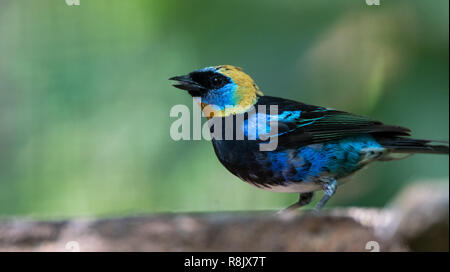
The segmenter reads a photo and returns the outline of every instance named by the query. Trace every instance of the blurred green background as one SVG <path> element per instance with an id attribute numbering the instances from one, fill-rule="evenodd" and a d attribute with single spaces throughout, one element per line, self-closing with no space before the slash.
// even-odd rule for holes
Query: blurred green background
<path id="1" fill-rule="evenodd" d="M 240 66 L 253 77 L 265 93 L 370 116 L 388 123 L 411 127 L 414 137 L 449 140 L 449 0 L 427 1 L 381 1 L 381 6 L 367 6 L 364 0 L 332 1 L 296 1 L 292 0 L 166 1 L 81 0 L 81 6 L 67 6 L 64 0 L 1 0 L 0 5 L 0 215 L 25 215 L 39 217 L 102 216 L 159 212 L 278 209 L 296 201 L 297 195 L 262 191 L 242 182 L 220 165 L 208 141 L 173 141 L 168 132 L 175 118 L 168 117 L 171 106 L 185 104 L 192 108 L 192 98 L 171 86 L 167 78 L 209 65 L 230 64 Z M 449 180 L 448 156 L 417 155 L 402 161 L 373 164 L 340 188 L 328 207 L 350 205 L 383 206 L 400 190 L 411 182 Z"/>

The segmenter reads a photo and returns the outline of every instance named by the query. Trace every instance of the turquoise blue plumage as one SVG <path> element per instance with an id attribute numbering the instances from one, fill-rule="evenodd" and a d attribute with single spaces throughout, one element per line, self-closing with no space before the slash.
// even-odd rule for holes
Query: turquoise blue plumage
<path id="1" fill-rule="evenodd" d="M 209 122 L 214 150 L 220 162 L 232 173 L 248 183 L 260 188 L 280 192 L 300 193 L 299 201 L 283 211 L 289 211 L 307 204 L 311 201 L 314 191 L 323 190 L 324 195 L 314 209 L 320 210 L 335 192 L 342 179 L 352 174 L 372 162 L 403 158 L 415 153 L 449 154 L 448 143 L 433 143 L 434 141 L 408 138 L 410 130 L 404 127 L 387 125 L 369 118 L 345 112 L 307 104 L 283 98 L 264 96 L 252 79 L 239 68 L 229 65 L 222 65 L 197 70 L 187 75 L 170 78 L 178 82 L 173 86 L 187 91 L 194 97 L 199 97 L 200 105 Z M 272 149 L 264 149 L 260 146 L 270 144 Z"/>

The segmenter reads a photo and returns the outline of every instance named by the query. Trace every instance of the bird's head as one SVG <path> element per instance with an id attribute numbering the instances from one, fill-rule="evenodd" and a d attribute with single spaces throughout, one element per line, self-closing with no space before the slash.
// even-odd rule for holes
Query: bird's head
<path id="1" fill-rule="evenodd" d="M 207 117 L 222 117 L 234 114 L 242 113 L 248 111 L 257 101 L 259 96 L 263 95 L 250 76 L 243 72 L 241 68 L 229 65 L 222 65 L 218 66 L 208 67 L 188 73 L 187 75 L 169 78 L 178 82 L 172 86 L 188 91 L 191 96 L 200 98 L 201 108 Z"/>

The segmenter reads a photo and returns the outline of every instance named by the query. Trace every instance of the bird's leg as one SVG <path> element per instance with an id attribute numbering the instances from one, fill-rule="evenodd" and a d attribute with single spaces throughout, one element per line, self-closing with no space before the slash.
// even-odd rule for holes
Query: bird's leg
<path id="1" fill-rule="evenodd" d="M 279 211 L 278 214 L 286 213 L 292 211 L 293 211 L 303 206 L 308 205 L 311 201 L 314 194 L 313 192 L 307 192 L 303 193 L 300 193 L 298 202 L 295 203 L 291 205 L 286 208 Z"/>
<path id="2" fill-rule="evenodd" d="M 324 182 L 322 186 L 324 193 L 323 197 L 320 200 L 316 205 L 314 209 L 315 212 L 319 212 L 327 202 L 334 194 L 336 191 L 338 184 L 336 180 L 334 179 Z"/>

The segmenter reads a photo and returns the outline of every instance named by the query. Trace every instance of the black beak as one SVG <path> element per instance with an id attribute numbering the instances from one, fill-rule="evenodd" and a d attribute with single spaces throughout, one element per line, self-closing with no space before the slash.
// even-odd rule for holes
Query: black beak
<path id="1" fill-rule="evenodd" d="M 176 76 L 168 79 L 178 81 L 176 84 L 173 84 L 174 87 L 191 92 L 197 92 L 206 91 L 206 89 L 205 88 L 194 81 L 193 81 L 189 75 L 186 75 L 182 76 Z"/>

